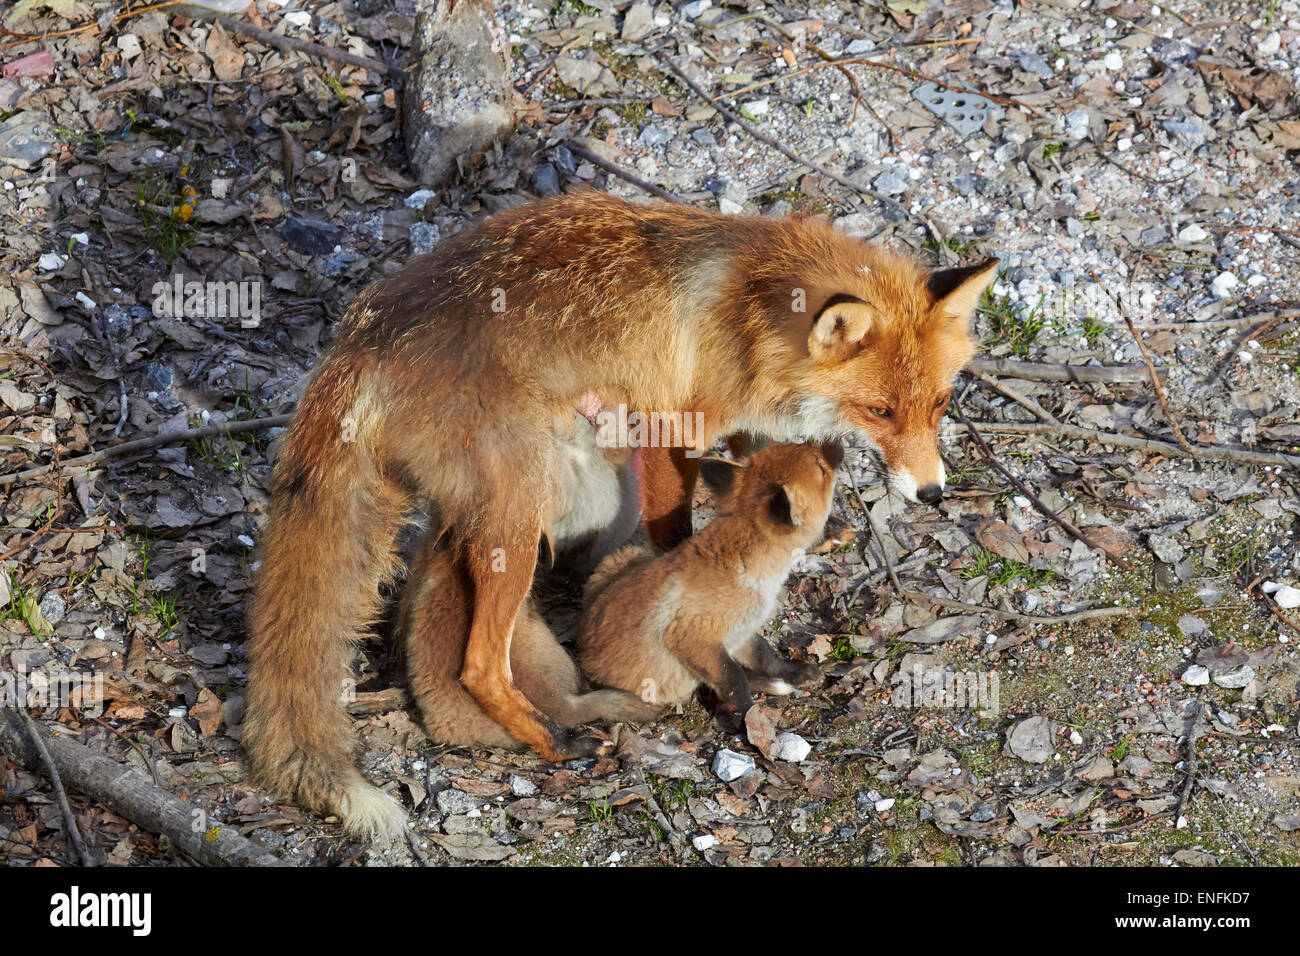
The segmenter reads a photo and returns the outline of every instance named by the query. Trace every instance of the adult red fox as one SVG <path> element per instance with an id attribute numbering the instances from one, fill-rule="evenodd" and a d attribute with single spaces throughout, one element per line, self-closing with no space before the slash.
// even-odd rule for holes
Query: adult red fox
<path id="1" fill-rule="evenodd" d="M 781 441 L 849 439 L 873 449 L 895 487 L 910 498 L 935 502 L 945 481 L 935 439 L 954 375 L 972 355 L 968 320 L 997 263 L 937 272 L 843 234 L 818 218 L 737 218 L 671 205 L 639 205 L 588 191 L 517 207 L 465 230 L 363 291 L 353 302 L 287 429 L 275 474 L 249 623 L 249 676 L 245 742 L 258 780 L 312 810 L 339 815 L 352 832 L 391 836 L 405 819 L 398 805 L 365 782 L 351 760 L 352 730 L 340 696 L 352 659 L 350 643 L 376 615 L 379 585 L 397 571 L 393 542 L 415 491 L 436 502 L 475 602 L 460 681 L 492 719 L 548 760 L 591 753 L 596 741 L 569 735 L 514 687 L 510 666 L 511 636 L 540 551 L 562 519 L 555 422 L 594 392 L 601 404 L 698 420 L 689 444 L 669 434 L 644 452 L 644 513 L 652 542 L 663 548 L 687 533 L 699 455 L 719 437 L 743 430 Z"/>
<path id="2" fill-rule="evenodd" d="M 752 704 L 751 689 L 788 694 L 796 686 L 821 679 L 816 665 L 794 663 L 779 657 L 757 630 L 770 618 L 795 556 L 820 540 L 829 510 L 840 446 L 786 445 L 764 447 L 742 465 L 722 459 L 704 459 L 699 472 L 718 500 L 718 515 L 708 526 L 661 557 L 644 548 L 629 546 L 604 559 L 588 582 L 576 646 L 583 672 L 596 683 L 634 693 L 651 704 L 672 705 L 684 700 L 703 682 L 715 690 L 736 720 L 742 718 Z"/>

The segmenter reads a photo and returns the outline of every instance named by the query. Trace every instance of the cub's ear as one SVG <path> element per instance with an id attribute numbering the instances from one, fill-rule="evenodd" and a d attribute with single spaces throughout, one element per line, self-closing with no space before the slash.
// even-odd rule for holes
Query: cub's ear
<path id="1" fill-rule="evenodd" d="M 1000 259 L 990 258 L 975 266 L 941 270 L 930 273 L 927 282 L 927 288 L 935 305 L 944 313 L 957 319 L 964 324 L 968 324 L 984 291 L 995 278 Z"/>
<path id="2" fill-rule="evenodd" d="M 852 356 L 858 349 L 872 327 L 874 311 L 867 303 L 857 297 L 846 294 L 836 294 L 826 301 L 814 319 L 808 342 L 809 354 L 815 363 L 843 361 Z"/>
<path id="3" fill-rule="evenodd" d="M 798 527 L 801 523 L 800 517 L 793 512 L 790 494 L 784 486 L 778 486 L 773 493 L 770 503 L 770 513 L 774 523 L 791 527 Z"/>
<path id="4" fill-rule="evenodd" d="M 700 459 L 699 472 L 701 478 L 714 496 L 720 498 L 727 494 L 731 489 L 737 475 L 748 466 L 720 457 L 709 457 Z"/>
<path id="5" fill-rule="evenodd" d="M 837 441 L 828 441 L 821 444 L 820 448 L 822 456 L 832 471 L 837 470 L 843 459 L 843 446 L 841 442 Z"/>

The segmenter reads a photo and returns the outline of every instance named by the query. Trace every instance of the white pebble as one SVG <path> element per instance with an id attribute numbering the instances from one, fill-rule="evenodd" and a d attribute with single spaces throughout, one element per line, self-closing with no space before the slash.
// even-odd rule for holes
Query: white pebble
<path id="1" fill-rule="evenodd" d="M 1201 242 L 1207 239 L 1209 235 L 1201 226 L 1193 223 L 1183 228 L 1178 234 L 1179 241 L 1192 243 Z"/>
<path id="2" fill-rule="evenodd" d="M 1112 51 L 1105 56 L 1104 61 L 1104 66 L 1109 71 L 1115 71 L 1120 70 L 1123 66 L 1123 59 L 1120 53 L 1116 51 Z"/>
<path id="3" fill-rule="evenodd" d="M 718 841 L 712 834 L 704 834 L 692 838 L 692 844 L 697 851 L 702 852 L 715 846 Z"/>
<path id="4" fill-rule="evenodd" d="M 806 759 L 812 749 L 810 744 L 798 734 L 790 733 L 782 733 L 778 737 L 773 748 L 772 755 L 774 760 L 787 761 L 797 763 Z"/>
<path id="5" fill-rule="evenodd" d="M 1232 272 L 1222 272 L 1211 282 L 1211 292 L 1218 298 L 1225 298 L 1238 284 L 1238 279 Z"/>
<path id="6" fill-rule="evenodd" d="M 896 801 L 894 798 L 885 798 L 875 801 L 874 806 L 875 810 L 879 813 L 883 813 L 886 812 L 892 808 Z"/>

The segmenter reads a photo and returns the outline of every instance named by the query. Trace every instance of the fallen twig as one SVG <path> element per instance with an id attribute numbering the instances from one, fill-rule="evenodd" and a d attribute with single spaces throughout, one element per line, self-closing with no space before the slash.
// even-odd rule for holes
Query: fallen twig
<path id="1" fill-rule="evenodd" d="M 1135 327 L 1128 310 L 1121 300 L 1114 296 L 1098 278 L 1095 272 L 1088 273 L 1116 307 L 1138 346 L 1149 370 L 1150 378 L 1162 409 L 1178 443 L 1186 451 L 1195 455 L 1194 450 L 1182 433 L 1177 421 L 1170 408 L 1163 388 L 1160 382 L 1154 361 L 1141 336 Z"/>
<path id="2" fill-rule="evenodd" d="M 0 475 L 0 486 L 20 483 L 46 474 L 57 469 L 65 478 L 75 474 L 84 474 L 93 465 L 106 460 L 123 456 L 139 450 L 194 439 L 236 434 L 267 429 L 286 425 L 292 417 L 291 413 L 257 419 L 217 424 L 191 429 L 184 429 L 162 432 L 150 437 L 127 442 L 93 453 L 65 460 L 60 464 L 44 465 L 7 475 Z"/>
<path id="3" fill-rule="evenodd" d="M 1042 421 L 1056 425 L 1060 424 L 1059 420 L 1044 409 L 1037 401 L 1026 395 L 1022 395 L 999 382 L 993 377 L 983 373 L 972 370 L 972 374 L 991 388 L 1025 408 L 1032 413 Z"/>
<path id="4" fill-rule="evenodd" d="M 1202 696 L 1205 688 L 1199 688 L 1195 700 L 1193 712 L 1188 726 L 1187 737 L 1187 753 L 1184 763 L 1185 780 L 1172 811 L 1176 828 L 1186 804 L 1196 777 L 1196 751 L 1197 729 L 1202 713 Z"/>
<path id="5" fill-rule="evenodd" d="M 885 541 L 882 532 L 878 527 L 865 501 L 862 497 L 851 469 L 844 469 L 849 477 L 853 493 L 866 519 L 881 552 L 883 563 L 895 591 L 901 596 L 905 593 L 900 583 Z"/>
<path id="6" fill-rule="evenodd" d="M 308 55 L 331 60 L 374 71 L 386 76 L 394 70 L 381 61 L 323 45 L 310 41 L 275 33 L 223 14 L 213 14 L 212 19 L 227 29 L 270 46 L 297 51 Z"/>
<path id="7" fill-rule="evenodd" d="M 657 54 L 659 59 L 664 62 L 678 79 L 695 93 L 720 112 L 724 117 L 738 125 L 756 140 L 776 150 L 792 161 L 804 166 L 856 192 L 885 203 L 907 210 L 894 200 L 864 187 L 806 157 L 802 157 L 784 145 L 762 133 L 753 124 L 712 97 L 689 77 L 666 55 Z"/>
<path id="8" fill-rule="evenodd" d="M 70 786 L 96 802 L 150 832 L 167 836 L 175 846 L 200 863 L 223 866 L 282 866 L 287 865 L 264 848 L 242 836 L 235 827 L 212 824 L 194 830 L 195 808 L 162 789 L 156 787 L 136 769 L 122 765 L 63 735 L 45 736 L 38 727 L 38 733 L 62 779 Z M 38 772 L 44 765 L 41 751 L 25 729 L 22 718 L 13 708 L 0 708 L 0 753 L 31 771 Z"/>
<path id="9" fill-rule="evenodd" d="M 30 742 L 39 754 L 47 776 L 50 780 L 63 821 L 65 839 L 83 866 L 92 867 L 97 865 L 87 848 L 81 835 L 67 798 L 57 766 L 34 721 L 22 710 L 12 711 L 20 717 Z"/>
<path id="10" fill-rule="evenodd" d="M 1148 452 L 1206 460 L 1232 461 L 1252 464 L 1282 466 L 1300 470 L 1300 455 L 1264 452 L 1205 445 L 1195 446 L 1191 455 L 1175 443 L 1096 430 L 1065 423 L 1057 425 L 1025 422 L 985 422 L 978 423 L 980 428 L 990 432 L 1012 434 L 1050 435 L 1060 438 L 1070 438 L 1138 449 Z M 965 425 L 957 425 L 958 430 L 964 429 Z"/>
<path id="11" fill-rule="evenodd" d="M 1002 465 L 977 430 L 962 413 L 958 404 L 954 402 L 952 407 L 960 422 L 966 426 L 969 434 L 989 464 L 1022 493 L 1039 512 L 1053 521 L 1069 534 L 1093 550 L 1100 550 L 1107 560 L 1127 570 L 1131 570 L 1131 565 L 1123 559 L 1108 552 L 1082 531 L 1053 511 L 1020 479 Z"/>
<path id="12" fill-rule="evenodd" d="M 973 372 L 1036 381 L 1066 381 L 1111 384 L 1144 382 L 1149 374 L 1143 365 L 1135 364 L 1112 366 L 1079 366 L 1051 363 L 1029 362 L 1011 359 L 988 359 L 976 358 L 967 363 L 967 369 Z M 1168 367 L 1160 367 L 1158 371 L 1167 375 Z"/>
<path id="13" fill-rule="evenodd" d="M 1035 624 L 1055 625 L 1099 618 L 1136 615 L 1141 613 L 1141 607 L 1113 607 L 1093 608 L 1056 615 L 1032 615 L 938 597 L 934 597 L 910 590 L 901 591 L 904 598 L 918 602 L 928 602 L 944 607 L 978 613 L 987 613 L 1003 619 Z"/>
<path id="14" fill-rule="evenodd" d="M 566 144 L 570 151 L 595 165 L 651 194 L 677 204 L 687 205 L 683 199 L 675 194 L 635 175 L 573 140 L 569 140 Z"/>

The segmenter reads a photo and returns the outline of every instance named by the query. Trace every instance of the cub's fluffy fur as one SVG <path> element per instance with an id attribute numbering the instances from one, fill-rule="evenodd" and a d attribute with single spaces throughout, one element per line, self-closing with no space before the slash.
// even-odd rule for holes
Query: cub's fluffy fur
<path id="1" fill-rule="evenodd" d="M 607 557 L 587 583 L 587 607 L 579 626 L 578 651 L 584 673 L 596 682 L 638 694 L 663 706 L 683 701 L 703 682 L 713 688 L 740 716 L 751 706 L 751 688 L 783 694 L 820 676 L 815 666 L 796 664 L 780 658 L 756 631 L 770 618 L 794 557 L 820 538 L 829 510 L 838 455 L 813 445 L 774 445 L 755 453 L 745 466 L 714 458 L 703 462 L 700 475 L 719 497 L 719 516 L 700 532 L 661 557 L 632 546 Z"/>

